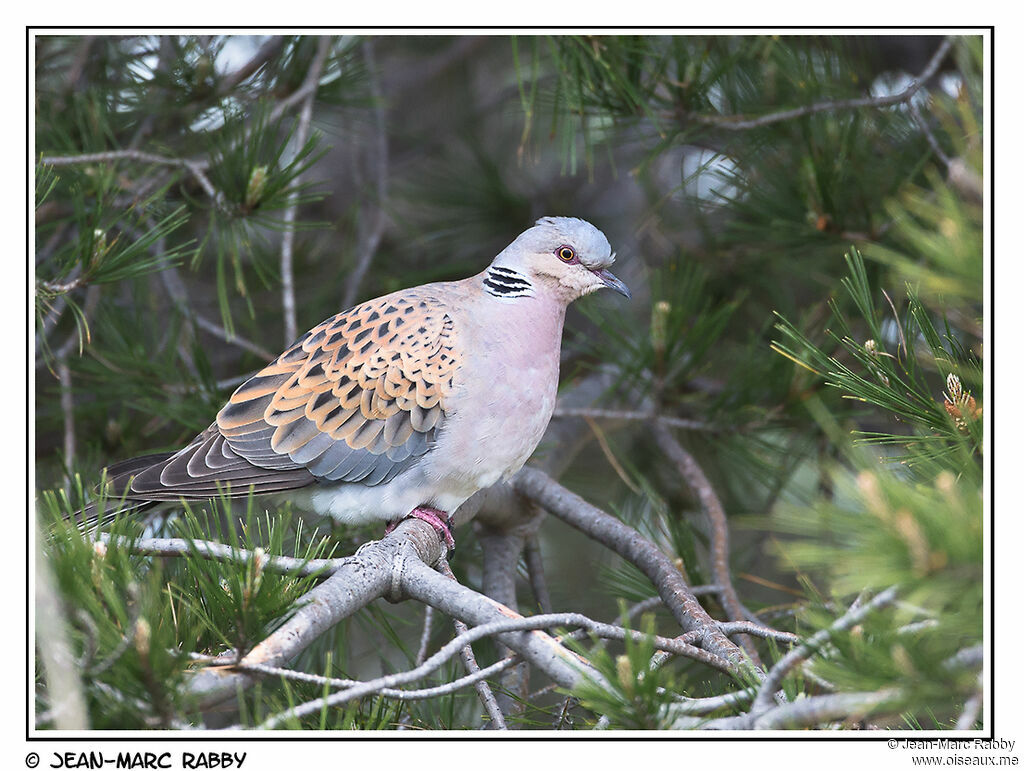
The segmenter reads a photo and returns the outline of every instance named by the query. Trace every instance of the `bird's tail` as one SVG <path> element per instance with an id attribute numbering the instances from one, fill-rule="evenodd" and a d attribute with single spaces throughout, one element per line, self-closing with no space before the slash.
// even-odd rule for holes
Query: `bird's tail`
<path id="1" fill-rule="evenodd" d="M 75 512 L 69 517 L 82 534 L 92 538 L 117 518 L 137 514 L 156 505 L 159 502 L 137 500 L 122 498 L 110 498 L 102 496 Z"/>
<path id="2" fill-rule="evenodd" d="M 104 469 L 102 482 L 93 491 L 98 495 L 95 499 L 66 517 L 73 522 L 82 534 L 91 537 L 114 521 L 117 517 L 137 514 L 156 505 L 157 501 L 129 498 L 126 494 L 130 486 L 131 479 L 139 472 L 169 458 L 174 453 L 166 452 L 140 456 L 111 464 Z"/>

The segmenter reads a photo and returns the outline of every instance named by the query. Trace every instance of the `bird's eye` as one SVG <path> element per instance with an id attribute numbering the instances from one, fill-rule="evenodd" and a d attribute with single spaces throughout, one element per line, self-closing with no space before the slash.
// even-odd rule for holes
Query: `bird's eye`
<path id="1" fill-rule="evenodd" d="M 576 257 L 575 250 L 570 246 L 564 245 L 559 247 L 556 251 L 557 256 L 564 262 L 572 262 Z"/>

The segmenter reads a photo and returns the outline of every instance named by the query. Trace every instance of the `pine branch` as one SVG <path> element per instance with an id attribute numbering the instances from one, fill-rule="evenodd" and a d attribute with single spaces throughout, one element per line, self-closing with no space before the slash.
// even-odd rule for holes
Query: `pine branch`
<path id="1" fill-rule="evenodd" d="M 172 300 L 178 307 L 184 316 L 199 328 L 230 344 L 252 353 L 268 362 L 273 360 L 277 357 L 264 347 L 245 338 L 204 317 L 191 307 L 185 286 L 176 269 L 172 266 L 161 272 L 161 278 Z"/>
<path id="2" fill-rule="evenodd" d="M 504 630 L 530 630 L 558 624 L 564 617 L 558 613 L 546 616 L 522 617 L 496 601 L 448 579 L 417 560 L 407 560 L 401 566 L 398 586 L 403 595 L 432 606 L 449 616 L 486 630 L 485 636 L 494 635 L 498 642 L 515 651 L 562 687 L 573 688 L 586 676 L 602 680 L 585 660 L 566 650 L 553 637 L 538 631 L 523 633 Z"/>
<path id="3" fill-rule="evenodd" d="M 275 728 L 286 720 L 299 718 L 327 707 L 337 706 L 379 691 L 419 679 L 433 671 L 446 661 L 477 640 L 492 636 L 507 636 L 511 633 L 522 632 L 531 632 L 536 635 L 536 630 L 566 622 L 567 618 L 577 614 L 554 614 L 543 617 L 505 619 L 477 626 L 468 629 L 447 643 L 421 665 L 411 670 L 384 676 L 375 680 L 354 685 L 346 690 L 321 699 L 317 699 L 275 715 L 259 727 L 266 729 Z M 473 682 L 481 681 L 479 669 Z M 502 662 L 511 660 L 503 658 Z M 443 686 L 447 690 L 451 686 Z"/>
<path id="4" fill-rule="evenodd" d="M 895 709 L 906 702 L 904 694 L 899 689 L 883 689 L 876 692 L 850 692 L 815 696 L 774 707 L 756 717 L 751 727 L 755 730 L 791 729 L 818 726 L 835 721 L 857 721 L 878 710 Z M 729 724 L 716 724 L 708 727 L 725 727 Z"/>
<path id="5" fill-rule="evenodd" d="M 684 449 L 661 423 L 653 423 L 652 430 L 657 444 L 665 454 L 676 466 L 687 485 L 697 496 L 711 526 L 711 553 L 712 571 L 716 584 L 721 587 L 720 597 L 730 620 L 735 622 L 744 619 L 745 615 L 737 593 L 732 583 L 729 565 L 729 535 L 728 524 L 724 509 L 719 498 L 703 470 L 691 454 Z M 740 643 L 755 664 L 760 667 L 761 663 L 756 648 L 747 637 L 741 636 Z"/>
<path id="6" fill-rule="evenodd" d="M 430 525 L 407 519 L 381 541 L 367 543 L 354 555 L 343 560 L 328 578 L 300 599 L 301 606 L 288 620 L 249 652 L 239 663 L 281 666 L 293 658 L 326 631 L 374 600 L 393 592 L 398 586 L 393 586 L 395 562 L 404 563 L 410 551 L 416 560 L 436 561 L 441 553 L 441 543 Z M 189 680 L 187 690 L 204 705 L 211 706 L 233 696 L 238 689 L 248 688 L 254 681 L 249 674 L 220 668 L 203 670 Z"/>
<path id="7" fill-rule="evenodd" d="M 349 689 L 357 687 L 368 690 L 361 695 L 378 694 L 387 698 L 405 701 L 424 700 L 452 694 L 471 685 L 476 685 L 488 678 L 505 670 L 519 660 L 516 655 L 498 661 L 482 669 L 478 667 L 474 672 L 441 685 L 427 688 L 405 690 L 381 686 L 384 678 L 368 681 L 363 681 L 322 676 L 286 668 L 254 664 L 235 664 L 233 668 L 259 675 L 318 685 Z M 422 672 L 421 677 L 425 677 L 442 666 L 453 654 L 447 654 L 443 658 L 433 662 L 428 671 Z M 308 703 L 314 711 L 330 705 L 325 704 L 322 698 Z M 271 719 L 284 720 L 294 715 L 278 715 Z M 347 702 L 348 698 L 332 706 Z"/>
<path id="8" fill-rule="evenodd" d="M 205 169 L 209 166 L 209 161 L 198 161 L 159 155 L 135 149 L 118 150 L 69 156 L 41 156 L 40 163 L 54 167 L 95 163 L 108 163 L 120 160 L 129 160 L 144 163 L 177 167 L 186 171 L 195 178 L 207 195 L 220 210 L 228 211 L 222 194 L 218 192 L 205 174 Z"/>
<path id="9" fill-rule="evenodd" d="M 294 288 L 293 263 L 294 226 L 298 205 L 297 194 L 293 194 L 284 214 L 284 229 L 281 248 L 281 284 L 285 345 L 290 345 L 298 336 Z M 318 38 L 316 53 L 311 63 L 302 87 L 300 91 L 304 94 L 296 131 L 295 144 L 301 149 L 306 143 L 309 135 L 313 104 L 323 69 L 332 44 L 332 37 L 326 36 Z M 295 177 L 294 183 L 298 186 L 301 182 L 301 173 Z"/>
<path id="10" fill-rule="evenodd" d="M 696 420 L 688 419 L 648 412 L 590 407 L 571 408 L 558 406 L 554 411 L 553 418 L 581 417 L 649 423 L 656 422 L 688 430 L 718 432 L 730 430 L 723 427 Z"/>
<path id="11" fill-rule="evenodd" d="M 686 114 L 685 119 L 708 126 L 731 131 L 747 130 L 824 112 L 835 112 L 853 109 L 868 108 L 880 108 L 906 103 L 932 78 L 951 49 L 952 39 L 947 37 L 942 42 L 918 77 L 899 93 L 881 97 L 866 97 L 838 100 L 827 100 L 791 109 L 783 110 L 755 117 L 740 115 L 712 115 Z"/>
<path id="12" fill-rule="evenodd" d="M 477 537 L 481 546 L 483 571 L 481 586 L 483 593 L 517 613 L 518 607 L 515 587 L 518 563 L 524 547 L 524 537 L 514 532 L 493 530 L 481 524 L 477 529 Z M 515 716 L 522 712 L 528 692 L 529 671 L 524 663 L 506 672 L 501 681 L 502 691 L 495 706 L 504 714 Z M 499 646 L 499 655 L 506 655 L 507 651 Z"/>
<path id="13" fill-rule="evenodd" d="M 897 587 L 891 587 L 878 594 L 869 601 L 851 609 L 829 627 L 816 633 L 804 643 L 791 650 L 772 667 L 761 684 L 750 710 L 751 719 L 756 720 L 759 714 L 767 710 L 772 703 L 774 695 L 780 688 L 785 677 L 791 670 L 816 651 L 836 633 L 850 629 L 875 611 L 888 605 L 895 601 L 897 594 Z"/>
<path id="14" fill-rule="evenodd" d="M 587 664 L 559 646 L 555 640 L 539 632 L 526 635 L 506 633 L 501 623 L 508 623 L 511 611 L 487 597 L 441 576 L 426 566 L 424 558 L 436 563 L 443 547 L 434 529 L 418 520 L 405 520 L 382 540 L 366 544 L 354 555 L 339 561 L 330 576 L 298 601 L 299 609 L 279 628 L 250 651 L 239 663 L 245 667 L 253 665 L 279 667 L 303 650 L 328 629 L 375 599 L 387 596 L 394 600 L 407 597 L 429 604 L 451 616 L 486 628 L 480 636 L 497 635 L 498 640 L 544 671 L 563 686 L 572 687 L 589 668 Z M 219 668 L 203 670 L 189 681 L 188 691 L 205 706 L 211 706 L 252 684 L 252 677 L 244 672 Z M 559 622 L 552 617 L 525 619 L 519 617 L 510 629 L 534 629 Z M 223 551 L 206 546 L 202 549 L 205 555 L 223 556 Z M 498 627 L 485 626 L 499 620 Z M 236 551 L 230 558 L 238 559 Z"/>
<path id="15" fill-rule="evenodd" d="M 672 561 L 653 544 L 631 528 L 561 486 L 541 471 L 528 467 L 518 473 L 511 483 L 519 493 L 637 565 L 652 581 L 666 605 L 686 632 L 697 631 L 701 634 L 700 643 L 707 651 L 729 663 L 729 671 L 735 675 L 746 672 L 756 675 L 746 662 L 744 653 L 719 631 L 715 622 L 701 606 Z"/>
<path id="16" fill-rule="evenodd" d="M 257 564 L 260 570 L 276 573 L 299 576 L 328 575 L 345 566 L 349 558 L 323 559 L 301 559 L 268 554 L 260 550 L 248 550 L 216 542 L 175 538 L 157 538 L 127 539 L 100 532 L 97 539 L 110 548 L 128 548 L 132 553 L 147 556 L 176 557 L 192 555 L 215 561 L 240 565 Z"/>

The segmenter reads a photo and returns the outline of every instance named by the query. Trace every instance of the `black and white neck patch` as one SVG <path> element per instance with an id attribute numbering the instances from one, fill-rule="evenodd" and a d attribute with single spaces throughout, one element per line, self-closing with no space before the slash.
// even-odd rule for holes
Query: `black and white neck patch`
<path id="1" fill-rule="evenodd" d="M 492 266 L 487 271 L 483 280 L 483 284 L 486 292 L 494 296 L 506 298 L 531 297 L 535 295 L 534 288 L 524 275 L 510 268 L 499 266 Z"/>

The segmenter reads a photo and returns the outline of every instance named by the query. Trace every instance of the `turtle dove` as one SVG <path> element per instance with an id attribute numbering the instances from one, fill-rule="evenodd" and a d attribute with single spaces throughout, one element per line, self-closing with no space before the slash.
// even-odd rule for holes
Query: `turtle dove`
<path id="1" fill-rule="evenodd" d="M 602 231 L 578 218 L 545 217 L 520 235 L 480 273 L 466 279 L 405 289 L 362 303 L 315 326 L 276 359 L 237 388 L 210 426 L 182 450 L 127 460 L 107 467 L 108 492 L 139 508 L 161 501 L 287 492 L 298 505 L 347 523 L 381 520 L 392 524 L 410 515 L 427 520 L 452 547 L 449 517 L 474 493 L 518 472 L 537 446 L 553 413 L 558 381 L 561 336 L 568 303 L 605 286 L 629 297 L 628 288 L 607 270 L 616 257 Z"/>

